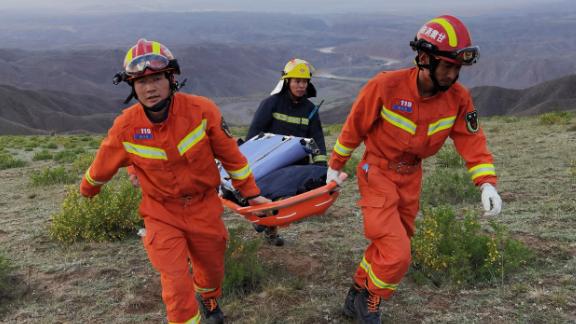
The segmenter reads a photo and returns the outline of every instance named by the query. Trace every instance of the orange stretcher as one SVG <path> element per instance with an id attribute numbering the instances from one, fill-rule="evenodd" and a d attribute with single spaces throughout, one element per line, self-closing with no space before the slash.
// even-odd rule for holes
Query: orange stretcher
<path id="1" fill-rule="evenodd" d="M 324 214 L 329 207 L 335 202 L 339 195 L 340 188 L 334 181 L 323 186 L 295 196 L 275 201 L 265 204 L 243 207 L 230 200 L 220 197 L 223 205 L 229 208 L 236 213 L 242 216 L 252 223 L 267 226 L 286 226 L 295 221 L 305 218 Z M 347 177 L 346 173 L 342 173 L 340 178 L 344 181 Z"/>

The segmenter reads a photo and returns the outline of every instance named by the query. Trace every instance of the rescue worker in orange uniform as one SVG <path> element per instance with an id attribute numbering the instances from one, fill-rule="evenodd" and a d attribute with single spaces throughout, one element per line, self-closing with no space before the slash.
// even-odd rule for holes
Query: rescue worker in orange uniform
<path id="1" fill-rule="evenodd" d="M 468 91 L 464 86 L 456 82 L 462 65 L 472 65 L 479 57 L 479 48 L 472 45 L 468 30 L 462 22 L 453 16 L 445 15 L 427 21 L 410 44 L 417 53 L 416 61 L 417 67 L 380 73 L 368 82 L 360 92 L 354 103 L 335 145 L 329 163 L 327 181 L 340 182 L 338 175 L 353 151 L 361 142 L 365 142 L 365 153 L 357 168 L 357 178 L 361 197 L 358 203 L 362 210 L 365 236 L 371 241 L 354 276 L 354 283 L 346 297 L 343 311 L 345 315 L 356 318 L 362 323 L 380 323 L 380 300 L 390 298 L 408 269 L 411 259 L 410 240 L 415 230 L 414 222 L 419 207 L 422 173 L 421 160 L 438 152 L 448 137 L 452 139 L 457 150 L 465 161 L 472 180 L 482 190 L 482 202 L 487 215 L 497 215 L 501 208 L 501 200 L 495 188 L 496 176 L 492 155 L 487 148 L 485 136 L 478 123 L 478 115 Z"/>
<path id="2" fill-rule="evenodd" d="M 220 181 L 219 172 L 214 159 L 219 159 L 232 178 L 234 186 L 253 204 L 269 202 L 266 198 L 261 197 L 246 159 L 239 151 L 236 143 L 230 134 L 218 108 L 213 102 L 206 98 L 176 92 L 178 85 L 174 75 L 180 73 L 179 64 L 167 47 L 157 42 L 141 39 L 125 54 L 124 71 L 116 75 L 115 82 L 126 81 L 132 88 L 132 95 L 139 101 L 118 116 L 101 145 L 91 166 L 85 173 L 80 188 L 82 195 L 92 197 L 99 193 L 102 185 L 111 179 L 120 167 L 132 167 L 142 190 L 142 199 L 139 211 L 144 221 L 146 233 L 142 241 L 152 265 L 161 275 L 162 295 L 169 323 L 199 323 L 201 318 L 200 309 L 205 320 L 210 323 L 223 323 L 224 317 L 216 299 L 221 295 L 227 234 L 221 215 L 223 211 L 217 192 Z"/>

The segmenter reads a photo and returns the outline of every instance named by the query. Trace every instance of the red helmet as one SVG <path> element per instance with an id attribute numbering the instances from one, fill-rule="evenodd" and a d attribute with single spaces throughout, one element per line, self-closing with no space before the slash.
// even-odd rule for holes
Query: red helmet
<path id="1" fill-rule="evenodd" d="M 472 46 L 471 38 L 467 28 L 460 20 L 453 16 L 448 15 L 444 15 L 435 18 L 425 23 L 420 29 L 416 35 L 415 40 L 409 43 L 413 50 L 424 52 L 455 64 L 472 65 L 479 59 L 479 48 L 476 46 Z"/>
<path id="2" fill-rule="evenodd" d="M 160 72 L 171 71 L 176 74 L 180 74 L 179 64 L 172 54 L 169 49 L 160 43 L 155 41 L 148 41 L 145 39 L 140 39 L 136 44 L 128 50 L 125 56 L 123 68 L 128 80 Z"/>

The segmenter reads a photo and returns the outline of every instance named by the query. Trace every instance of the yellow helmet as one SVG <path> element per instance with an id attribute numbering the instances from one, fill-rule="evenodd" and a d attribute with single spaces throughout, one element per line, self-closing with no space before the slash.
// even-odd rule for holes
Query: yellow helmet
<path id="1" fill-rule="evenodd" d="M 304 60 L 295 58 L 289 61 L 285 66 L 282 72 L 282 80 L 292 78 L 311 79 L 312 73 L 314 72 L 314 68 L 311 64 Z"/>

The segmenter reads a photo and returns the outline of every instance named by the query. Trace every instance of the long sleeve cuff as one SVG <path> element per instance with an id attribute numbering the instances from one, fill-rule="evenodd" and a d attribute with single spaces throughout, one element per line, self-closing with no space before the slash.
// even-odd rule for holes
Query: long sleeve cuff
<path id="1" fill-rule="evenodd" d="M 100 194 L 101 186 L 93 186 L 90 184 L 88 182 L 84 177 L 80 186 L 80 192 L 82 196 L 90 198 L 96 196 L 99 192 Z"/>

